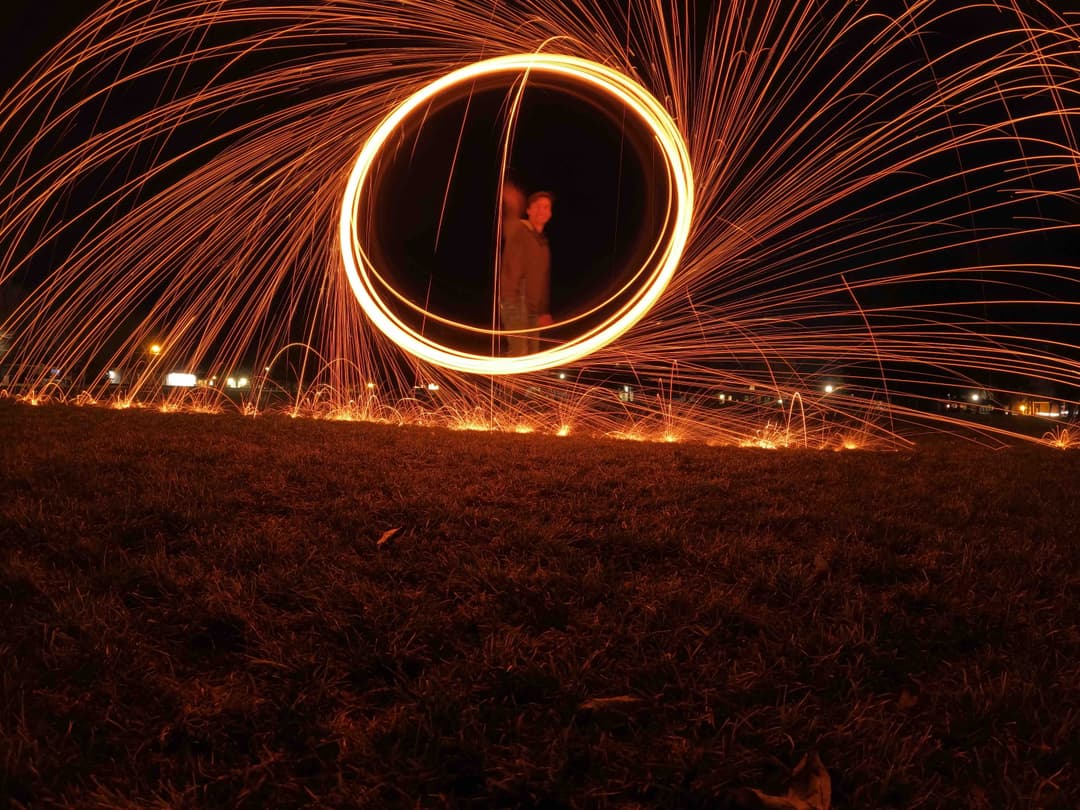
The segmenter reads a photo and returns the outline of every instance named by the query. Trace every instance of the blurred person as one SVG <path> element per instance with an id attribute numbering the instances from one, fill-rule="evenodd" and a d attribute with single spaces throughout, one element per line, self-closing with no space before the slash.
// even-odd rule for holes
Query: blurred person
<path id="1" fill-rule="evenodd" d="M 517 222 L 525 216 L 526 206 L 526 197 L 523 190 L 513 182 L 508 180 L 503 184 L 501 203 L 501 214 L 503 222 L 503 239 L 505 243 L 506 227 Z"/>
<path id="2" fill-rule="evenodd" d="M 512 236 L 521 226 L 521 221 L 525 214 L 526 198 L 523 190 L 511 181 L 506 181 L 503 186 L 501 202 L 501 237 L 498 294 L 501 329 L 509 331 L 518 331 L 522 333 L 507 336 L 507 356 L 523 356 L 527 351 L 527 342 L 523 331 L 528 328 L 528 321 L 522 288 L 519 262 L 514 258 L 509 265 L 507 259 L 507 245 L 513 242 Z"/>

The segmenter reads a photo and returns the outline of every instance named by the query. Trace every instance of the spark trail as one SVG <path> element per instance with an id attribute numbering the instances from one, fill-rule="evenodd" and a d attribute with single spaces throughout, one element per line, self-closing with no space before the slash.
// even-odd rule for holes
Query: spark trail
<path id="1" fill-rule="evenodd" d="M 968 390 L 1001 408 L 1048 389 L 1065 404 L 1079 387 L 1076 239 L 1080 197 L 1080 39 L 1076 22 L 1041 2 L 723 2 L 699 13 L 691 3 L 475 3 L 300 2 L 116 0 L 104 3 L 7 91 L 0 102 L 0 277 L 4 390 L 33 402 L 46 398 L 213 409 L 236 404 L 221 386 L 243 372 L 250 381 L 237 408 L 494 429 L 597 432 L 621 436 L 807 446 L 895 444 L 909 423 L 961 426 L 949 394 Z M 498 57 L 537 53 L 586 60 L 631 78 L 662 104 L 687 145 L 696 198 L 683 255 L 659 298 L 630 330 L 553 370 L 497 379 L 429 365 L 372 327 L 349 282 L 338 238 L 344 192 L 362 145 L 402 100 L 461 68 Z M 587 312 L 559 313 L 552 337 L 566 344 L 589 329 Z M 166 371 L 193 372 L 205 384 L 188 390 L 162 388 Z M 408 149 L 460 133 L 428 133 L 420 120 Z M 636 282 L 632 265 L 609 286 L 617 291 Z M 122 372 L 123 385 L 109 384 L 108 369 Z M 404 308 L 426 304 L 401 291 Z M 468 328 L 490 336 L 491 323 Z"/>

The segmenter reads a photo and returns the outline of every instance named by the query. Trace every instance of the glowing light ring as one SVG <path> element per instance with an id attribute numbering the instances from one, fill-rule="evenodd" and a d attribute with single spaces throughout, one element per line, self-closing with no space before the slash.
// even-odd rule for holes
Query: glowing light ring
<path id="1" fill-rule="evenodd" d="M 675 273 L 689 235 L 693 209 L 693 179 L 688 150 L 678 127 L 656 99 L 636 82 L 615 70 L 588 60 L 564 55 L 532 53 L 499 57 L 471 64 L 426 85 L 395 108 L 379 125 L 365 143 L 353 167 L 345 190 L 339 226 L 339 234 L 346 275 L 357 299 L 372 323 L 401 348 L 430 363 L 459 371 L 497 375 L 530 372 L 565 365 L 598 350 L 632 327 L 657 301 Z M 652 253 L 660 257 L 656 267 L 635 297 L 599 327 L 558 346 L 519 358 L 490 357 L 449 349 L 420 336 L 386 307 L 373 286 L 372 275 L 377 275 L 356 234 L 356 212 L 360 210 L 366 178 L 385 143 L 410 113 L 442 92 L 484 76 L 523 72 L 551 73 L 593 86 L 624 104 L 650 128 L 667 163 L 674 210 L 667 213 L 673 224 L 666 245 Z"/>

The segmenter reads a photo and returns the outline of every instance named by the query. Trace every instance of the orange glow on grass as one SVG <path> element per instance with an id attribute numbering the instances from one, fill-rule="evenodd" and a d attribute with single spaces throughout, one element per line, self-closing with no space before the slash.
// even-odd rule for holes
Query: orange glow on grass
<path id="1" fill-rule="evenodd" d="M 493 429 L 488 423 L 472 420 L 467 420 L 451 425 L 452 429 L 461 431 L 484 432 L 489 432 Z"/>

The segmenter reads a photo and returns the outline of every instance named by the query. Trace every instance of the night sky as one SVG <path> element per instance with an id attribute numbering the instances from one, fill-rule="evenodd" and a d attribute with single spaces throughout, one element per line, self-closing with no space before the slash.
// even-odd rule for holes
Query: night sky
<path id="1" fill-rule="evenodd" d="M 0 29 L 4 32 L 3 53 L 0 57 L 0 75 L 6 87 L 66 34 L 75 28 L 86 15 L 91 4 L 52 2 L 36 2 L 32 0 L 5 0 L 0 6 Z"/>
<path id="2" fill-rule="evenodd" d="M 507 175 L 527 192 L 546 190 L 556 195 L 555 214 L 548 228 L 553 254 L 552 310 L 556 318 L 577 312 L 612 291 L 623 269 L 645 253 L 660 228 L 658 216 L 667 190 L 655 149 L 640 124 L 595 95 L 536 80 L 522 99 Z M 422 130 L 411 120 L 409 148 L 386 156 L 383 162 L 391 164 L 377 194 L 379 232 L 387 237 L 372 248 L 395 269 L 395 286 L 434 313 L 482 327 L 490 326 L 492 313 L 491 275 L 495 248 L 495 214 L 508 88 L 506 83 L 446 102 L 440 110 L 429 110 Z M 48 8 L 41 3 L 12 0 L 0 10 L 0 22 L 6 31 L 19 31 L 6 55 L 3 78 L 8 85 L 88 14 L 74 7 Z M 57 247 L 40 263 L 44 265 L 63 254 L 64 247 Z M 437 339 L 452 341 L 464 338 L 446 333 Z M 437 323 L 424 326 L 432 334 L 440 332 Z M 483 350 L 482 346 L 461 343 L 459 347 Z M 457 166 L 453 178 L 448 174 L 452 161 Z"/>
<path id="3" fill-rule="evenodd" d="M 558 319 L 599 298 L 619 280 L 618 271 L 641 254 L 645 235 L 656 231 L 657 200 L 664 190 L 656 180 L 654 157 L 641 133 L 615 112 L 556 88 L 536 87 L 526 95 L 510 160 L 510 175 L 528 190 L 553 190 L 558 200 L 550 229 L 553 258 L 552 311 Z M 417 135 L 407 158 L 391 158 L 378 194 L 383 212 L 379 230 L 394 235 L 377 248 L 398 271 L 397 284 L 415 300 L 427 303 L 431 311 L 480 326 L 491 323 L 490 271 L 495 239 L 493 218 L 498 177 L 498 148 L 506 88 L 475 96 L 466 119 L 463 99 L 446 104 Z M 88 13 L 80 4 L 49 3 L 38 0 L 6 0 L 0 8 L 0 24 L 6 33 L 2 72 L 6 86 Z M 1012 262 L 1075 262 L 1079 249 L 1074 236 L 1063 234 L 1026 240 L 1021 244 L 975 244 L 937 257 L 960 266 Z M 923 296 L 968 298 L 980 296 L 979 279 L 964 284 L 930 290 L 881 288 L 867 293 L 862 305 L 918 304 Z M 990 164 L 998 157 L 990 145 L 962 156 L 943 154 L 932 169 L 955 172 L 961 161 Z M 1063 222 L 1078 222 L 1080 211 L 1075 201 L 1062 198 L 1042 202 L 1037 214 Z M 991 20 L 973 17 L 965 30 L 935 29 L 926 44 L 943 49 L 959 37 L 971 37 Z M 977 304 L 969 314 L 991 320 L 1023 321 L 1029 318 L 1021 307 L 979 311 Z M 458 173 L 450 182 L 445 171 L 453 141 L 444 134 L 464 131 Z M 992 215 L 970 223 L 984 233 L 1016 227 L 1015 222 Z M 1057 289 L 1051 284 L 1039 292 L 1047 299 L 1067 294 L 1067 284 Z M 441 233 L 436 247 L 434 231 L 441 215 Z M 869 193 L 886 194 L 889 186 L 880 186 Z M 1024 110 L 1014 102 L 1013 114 Z"/>

